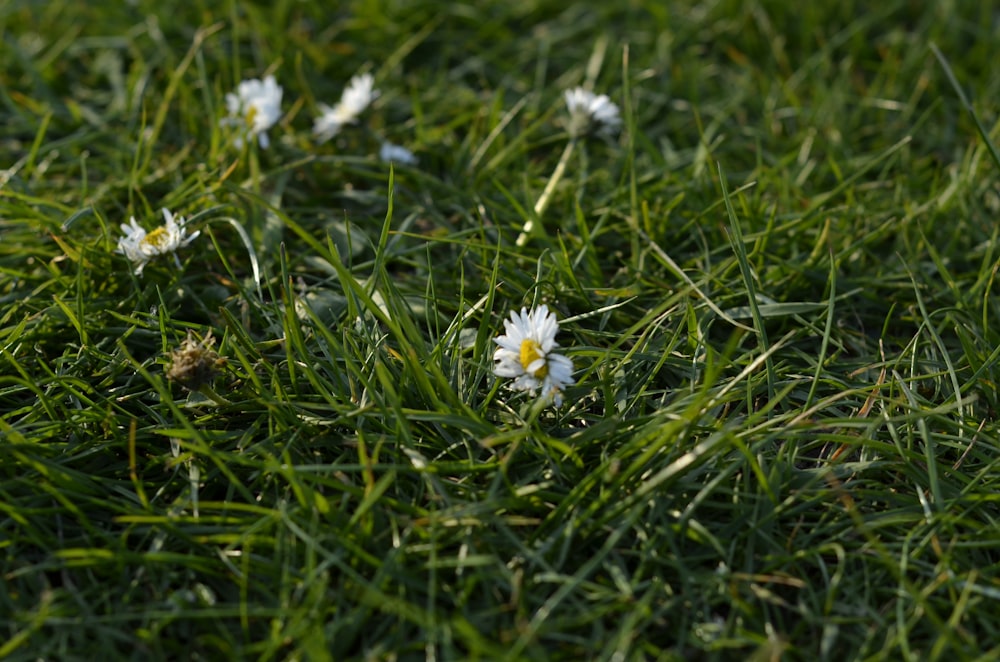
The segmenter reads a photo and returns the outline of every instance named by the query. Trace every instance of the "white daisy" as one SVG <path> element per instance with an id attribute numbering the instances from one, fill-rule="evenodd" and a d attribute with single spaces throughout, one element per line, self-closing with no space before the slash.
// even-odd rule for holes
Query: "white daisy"
<path id="1" fill-rule="evenodd" d="M 389 162 L 394 162 L 406 165 L 416 165 L 418 161 L 416 157 L 411 151 L 404 147 L 385 141 L 380 148 L 379 156 L 382 161 Z"/>
<path id="2" fill-rule="evenodd" d="M 621 125 L 621 120 L 618 106 L 606 95 L 596 95 L 592 92 L 581 87 L 578 87 L 564 92 L 566 104 L 571 117 L 570 128 L 570 133 L 576 136 L 596 127 L 600 132 L 611 133 L 619 129 Z"/>
<path id="3" fill-rule="evenodd" d="M 273 74 L 262 80 L 256 79 L 243 80 L 238 86 L 236 93 L 227 93 L 226 100 L 228 116 L 220 121 L 220 125 L 240 127 L 241 132 L 233 142 L 238 148 L 242 148 L 244 135 L 251 138 L 256 136 L 262 149 L 269 147 L 269 139 L 266 131 L 277 122 L 281 115 L 282 88 L 277 85 Z"/>
<path id="4" fill-rule="evenodd" d="M 173 253 L 178 269 L 181 265 L 175 250 L 187 245 L 200 235 L 200 230 L 186 236 L 184 217 L 175 217 L 168 209 L 162 209 L 166 224 L 148 233 L 131 217 L 129 224 L 120 224 L 123 236 L 119 238 L 116 252 L 123 254 L 134 264 L 137 275 L 141 276 L 145 265 L 158 255 Z"/>
<path id="5" fill-rule="evenodd" d="M 334 137 L 345 124 L 354 123 L 360 115 L 379 95 L 379 91 L 374 89 L 374 78 L 369 72 L 352 78 L 343 93 L 338 103 L 332 107 L 321 102 L 318 106 L 322 114 L 315 119 L 313 132 L 319 142 L 324 142 Z"/>
<path id="6" fill-rule="evenodd" d="M 553 351 L 558 345 L 555 340 L 558 329 L 558 323 L 554 314 L 550 314 L 545 304 L 529 312 L 524 307 L 519 314 L 512 311 L 509 320 L 504 320 L 505 334 L 493 339 L 498 346 L 493 357 L 496 362 L 494 373 L 500 377 L 514 378 L 510 388 L 517 390 L 527 390 L 532 394 L 540 389 L 543 397 L 551 397 L 554 404 L 559 407 L 562 402 L 561 392 L 565 386 L 576 383 L 572 376 L 573 366 L 570 359 Z"/>

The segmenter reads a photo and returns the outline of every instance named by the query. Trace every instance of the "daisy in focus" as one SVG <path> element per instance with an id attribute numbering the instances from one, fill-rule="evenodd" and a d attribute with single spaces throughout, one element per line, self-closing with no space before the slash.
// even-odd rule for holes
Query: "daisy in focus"
<path id="1" fill-rule="evenodd" d="M 282 88 L 277 84 L 272 74 L 263 79 L 247 79 L 239 84 L 235 93 L 226 93 L 226 103 L 228 116 L 220 120 L 221 126 L 234 126 L 240 128 L 240 133 L 235 139 L 233 144 L 242 149 L 244 137 L 257 138 L 261 148 L 266 149 L 269 145 L 269 138 L 266 131 L 277 122 L 281 115 Z"/>
<path id="2" fill-rule="evenodd" d="M 369 73 L 354 76 L 345 89 L 338 103 L 334 106 L 319 103 L 319 108 L 322 114 L 314 120 L 313 134 L 320 143 L 325 142 L 336 136 L 344 125 L 354 123 L 360 115 L 379 95 L 379 91 L 374 89 L 374 77 Z"/>
<path id="3" fill-rule="evenodd" d="M 596 95 L 592 92 L 581 87 L 565 90 L 564 97 L 571 117 L 569 131 L 572 136 L 576 137 L 596 128 L 600 133 L 612 133 L 620 128 L 621 122 L 618 106 L 606 95 Z"/>
<path id="4" fill-rule="evenodd" d="M 559 344 L 554 340 L 558 330 L 558 323 L 554 314 L 550 314 L 546 305 L 542 305 L 529 312 L 523 307 L 519 313 L 512 311 L 509 320 L 504 320 L 505 334 L 493 339 L 498 346 L 493 357 L 496 362 L 493 373 L 500 377 L 514 378 L 510 388 L 516 390 L 526 390 L 533 394 L 538 390 L 558 407 L 562 402 L 561 392 L 565 386 L 576 383 L 572 376 L 573 366 L 570 359 L 553 351 Z"/>
<path id="5" fill-rule="evenodd" d="M 183 217 L 176 217 L 165 207 L 162 211 L 166 224 L 147 233 L 132 216 L 129 223 L 120 225 L 123 235 L 119 238 L 116 252 L 122 254 L 132 262 L 135 268 L 136 275 L 140 276 L 147 263 L 157 256 L 169 253 L 173 254 L 177 268 L 182 266 L 176 254 L 176 250 L 187 245 L 200 235 L 200 230 L 188 235 L 184 227 L 185 221 Z"/>
<path id="6" fill-rule="evenodd" d="M 404 147 L 385 141 L 380 148 L 379 157 L 383 162 L 393 162 L 412 166 L 416 165 L 418 161 L 416 157 L 411 151 Z"/>

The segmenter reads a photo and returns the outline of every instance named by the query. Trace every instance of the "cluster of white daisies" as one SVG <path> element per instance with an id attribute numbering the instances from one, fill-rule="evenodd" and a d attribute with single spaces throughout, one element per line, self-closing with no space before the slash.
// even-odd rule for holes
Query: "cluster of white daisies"
<path id="1" fill-rule="evenodd" d="M 227 117 L 220 119 L 220 125 L 234 128 L 236 132 L 233 143 L 240 149 L 245 139 L 256 140 L 262 149 L 268 149 L 270 142 L 267 132 L 280 118 L 283 91 L 272 74 L 262 79 L 249 79 L 240 83 L 235 92 L 226 94 Z M 332 106 L 323 103 L 317 104 L 321 114 L 314 121 L 313 134 L 318 142 L 323 143 L 335 137 L 344 126 L 356 123 L 359 117 L 381 93 L 374 87 L 374 77 L 369 73 L 354 76 L 349 82 L 338 102 Z M 416 165 L 417 160 L 414 154 L 404 147 L 384 141 L 380 153 L 381 159 L 408 165 Z"/>
<path id="2" fill-rule="evenodd" d="M 256 138 L 261 148 L 267 149 L 270 143 L 267 130 L 280 119 L 283 90 L 272 74 L 262 79 L 251 79 L 240 82 L 235 93 L 226 94 L 227 117 L 220 120 L 220 125 L 235 127 L 239 133 L 234 140 L 237 147 L 242 147 L 244 138 Z M 374 77 L 369 73 L 353 76 L 337 104 L 331 106 L 322 102 L 318 106 L 321 113 L 314 121 L 313 134 L 321 144 L 336 136 L 345 125 L 354 124 L 365 110 L 381 94 L 374 86 Z M 605 95 L 597 95 L 581 86 L 566 91 L 564 95 L 570 117 L 569 132 L 574 138 L 595 129 L 603 133 L 612 133 L 621 127 L 619 108 Z M 385 141 L 379 154 L 383 160 L 415 165 L 418 159 L 408 149 Z"/>
<path id="3" fill-rule="evenodd" d="M 555 339 L 559 322 L 544 304 L 529 311 L 511 312 L 510 319 L 504 321 L 505 333 L 493 340 L 498 346 L 493 356 L 496 376 L 513 379 L 509 388 L 528 391 L 532 396 L 539 391 L 548 403 L 561 406 L 563 388 L 574 383 L 572 360 L 554 351 L 559 347 Z M 246 140 L 255 140 L 265 150 L 270 144 L 267 132 L 281 117 L 282 89 L 272 76 L 242 81 L 235 92 L 226 95 L 227 115 L 219 124 L 237 130 L 233 143 L 241 148 Z M 132 218 L 128 224 L 121 224 L 122 235 L 118 241 L 117 250 L 132 262 L 137 275 L 141 276 L 146 265 L 157 256 L 172 255 L 177 266 L 181 266 L 175 251 L 186 246 L 199 236 L 199 231 L 188 234 L 184 219 L 163 208 L 164 225 L 148 232 Z M 356 123 L 360 115 L 379 96 L 371 73 L 353 77 L 336 105 L 319 104 L 320 115 L 314 120 L 313 135 L 321 143 L 335 137 L 345 125 Z M 564 97 L 570 117 L 568 127 L 571 140 L 590 132 L 612 133 L 621 127 L 619 108 L 605 95 L 597 95 L 580 87 L 565 91 Z M 408 149 L 385 141 L 380 150 L 380 159 L 415 166 L 417 159 Z"/>

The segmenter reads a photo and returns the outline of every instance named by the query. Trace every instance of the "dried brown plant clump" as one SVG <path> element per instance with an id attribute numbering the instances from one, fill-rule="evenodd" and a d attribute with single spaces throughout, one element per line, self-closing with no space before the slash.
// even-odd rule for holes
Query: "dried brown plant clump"
<path id="1" fill-rule="evenodd" d="M 212 336 L 211 331 L 201 340 L 196 340 L 193 333 L 189 330 L 186 338 L 179 347 L 171 352 L 170 361 L 166 370 L 166 376 L 168 380 L 176 382 L 188 390 L 197 391 L 203 387 L 210 385 L 225 361 L 214 349 L 215 340 Z"/>

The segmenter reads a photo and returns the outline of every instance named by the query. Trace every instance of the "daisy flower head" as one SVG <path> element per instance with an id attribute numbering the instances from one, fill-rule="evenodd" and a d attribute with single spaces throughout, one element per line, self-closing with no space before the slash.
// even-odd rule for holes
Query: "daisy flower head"
<path id="1" fill-rule="evenodd" d="M 266 149 L 269 145 L 269 139 L 266 131 L 277 122 L 281 115 L 282 88 L 277 84 L 272 74 L 262 79 L 247 79 L 239 84 L 235 93 L 226 93 L 226 103 L 228 116 L 220 120 L 220 125 L 237 127 L 241 130 L 233 144 L 242 149 L 244 136 L 251 138 L 256 137 L 261 148 Z"/>
<path id="2" fill-rule="evenodd" d="M 590 130 L 595 129 L 601 133 L 610 134 L 618 130 L 621 126 L 620 112 L 618 106 L 606 95 L 596 95 L 592 92 L 581 87 L 565 90 L 564 96 L 570 116 L 570 134 L 574 137 L 585 134 Z"/>
<path id="3" fill-rule="evenodd" d="M 550 398 L 557 408 L 563 402 L 561 393 L 565 386 L 576 383 L 572 376 L 573 366 L 570 359 L 553 351 L 559 346 L 555 339 L 558 329 L 558 323 L 554 314 L 550 313 L 545 304 L 529 311 L 523 307 L 519 313 L 512 311 L 509 320 L 504 320 L 505 334 L 493 339 L 498 346 L 493 356 L 495 363 L 494 372 L 497 376 L 515 379 L 509 388 L 516 390 L 526 390 L 533 394 L 539 389 L 543 397 Z"/>
<path id="4" fill-rule="evenodd" d="M 319 142 L 325 142 L 336 136 L 344 125 L 356 122 L 361 113 L 380 95 L 379 91 L 374 88 L 374 77 L 369 73 L 354 76 L 345 89 L 338 103 L 332 107 L 326 104 L 319 104 L 321 115 L 315 119 L 313 132 Z"/>
<path id="5" fill-rule="evenodd" d="M 379 157 L 383 162 L 393 162 L 412 166 L 417 164 L 417 158 L 411 151 L 404 147 L 385 141 L 380 148 Z"/>
<path id="6" fill-rule="evenodd" d="M 134 217 L 130 217 L 130 223 L 120 225 L 123 235 L 118 240 L 116 252 L 122 254 L 134 264 L 136 274 L 140 277 L 147 263 L 157 256 L 169 253 L 173 254 L 177 267 L 182 266 L 176 254 L 176 250 L 187 245 L 200 235 L 200 231 L 187 235 L 184 226 L 186 222 L 183 217 L 175 216 L 165 207 L 162 211 L 166 224 L 147 233 L 145 229 L 138 225 Z"/>

